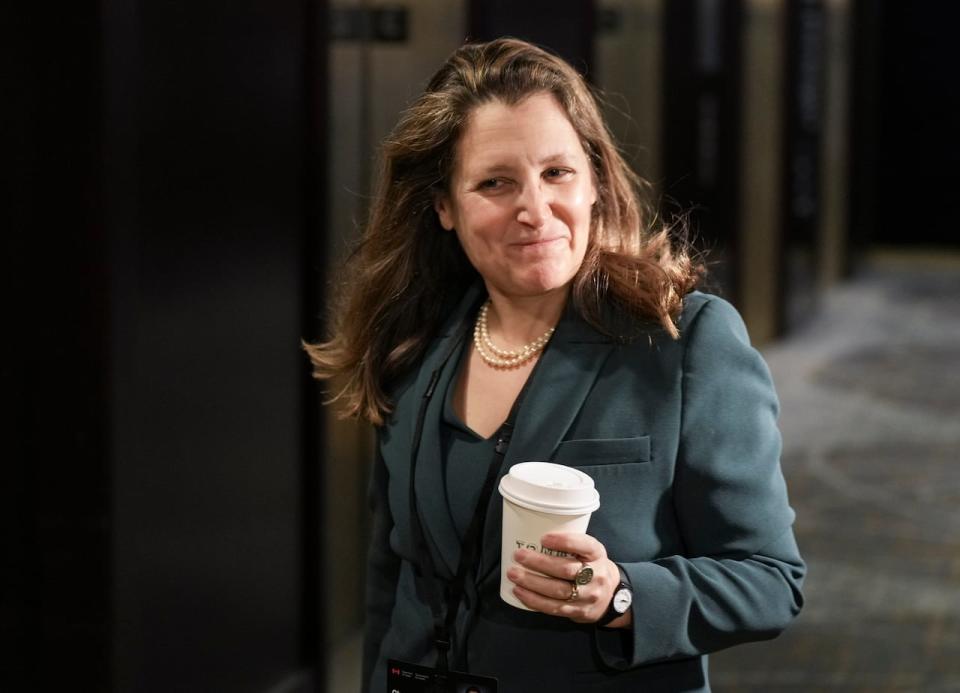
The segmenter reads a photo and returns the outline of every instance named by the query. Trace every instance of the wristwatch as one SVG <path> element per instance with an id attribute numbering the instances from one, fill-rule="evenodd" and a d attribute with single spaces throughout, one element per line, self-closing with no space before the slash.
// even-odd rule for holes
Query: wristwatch
<path id="1" fill-rule="evenodd" d="M 620 576 L 620 581 L 615 590 L 612 598 L 606 612 L 596 624 L 601 627 L 606 625 L 626 613 L 632 603 L 633 595 L 628 576 L 620 565 L 616 563 Z"/>

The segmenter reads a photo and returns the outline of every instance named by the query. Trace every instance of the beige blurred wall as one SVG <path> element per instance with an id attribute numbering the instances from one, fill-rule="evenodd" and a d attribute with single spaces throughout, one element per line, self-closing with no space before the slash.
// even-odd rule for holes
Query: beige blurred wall
<path id="1" fill-rule="evenodd" d="M 602 8 L 618 12 L 622 23 L 618 30 L 600 34 L 596 37 L 594 81 L 601 91 L 606 104 L 605 112 L 611 128 L 627 160 L 639 174 L 652 184 L 655 194 L 660 185 L 661 67 L 662 35 L 661 26 L 664 0 L 609 0 L 598 4 Z"/>
<path id="2" fill-rule="evenodd" d="M 761 345 L 773 338 L 777 329 L 778 302 L 777 272 L 780 262 L 781 207 L 783 122 L 784 32 L 785 3 L 781 0 L 747 0 L 743 5 L 742 65 L 742 128 L 739 261 L 740 273 L 740 308 L 753 340 Z"/>
<path id="3" fill-rule="evenodd" d="M 820 239 L 819 274 L 821 286 L 825 288 L 841 280 L 845 272 L 844 259 L 847 254 L 847 187 L 849 150 L 847 140 L 849 105 L 851 50 L 852 39 L 850 26 L 851 0 L 826 0 L 825 102 L 821 181 L 822 219 Z"/>

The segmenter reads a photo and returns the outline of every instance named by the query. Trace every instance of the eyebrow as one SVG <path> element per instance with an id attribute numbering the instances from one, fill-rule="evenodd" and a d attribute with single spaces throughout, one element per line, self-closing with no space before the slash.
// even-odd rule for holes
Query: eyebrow
<path id="1" fill-rule="evenodd" d="M 573 158 L 573 154 L 566 150 L 565 150 L 549 155 L 539 160 L 538 164 L 542 165 L 556 161 L 561 160 L 566 160 L 570 158 Z"/>
<path id="2" fill-rule="evenodd" d="M 514 170 L 515 166 L 509 164 L 497 162 L 487 166 L 482 166 L 475 169 L 474 175 L 484 176 L 502 173 L 508 173 Z M 565 150 L 564 151 L 556 152 L 541 158 L 535 163 L 539 166 L 568 160 L 573 157 L 569 151 Z"/>

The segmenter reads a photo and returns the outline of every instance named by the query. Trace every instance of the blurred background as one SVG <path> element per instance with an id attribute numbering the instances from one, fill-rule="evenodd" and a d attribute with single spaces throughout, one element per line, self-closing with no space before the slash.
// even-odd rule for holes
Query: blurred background
<path id="1" fill-rule="evenodd" d="M 0 691 L 44 691 L 290 693 L 357 690 L 371 431 L 328 413 L 299 346 L 324 334 L 324 307 L 366 211 L 378 143 L 443 59 L 464 40 L 516 35 L 546 45 L 570 60 L 604 94 L 612 128 L 666 214 L 687 210 L 714 266 L 710 286 L 736 303 L 774 372 L 783 403 L 784 469 L 798 517 L 795 531 L 810 565 L 806 608 L 792 629 L 773 642 L 740 647 L 711 658 L 716 691 L 958 691 L 960 686 L 960 252 L 958 244 L 956 24 L 951 2 L 876 0 L 459 0 L 254 2 L 78 1 L 61 5 L 8 3 L 3 10 L 3 323 L 0 513 Z"/>

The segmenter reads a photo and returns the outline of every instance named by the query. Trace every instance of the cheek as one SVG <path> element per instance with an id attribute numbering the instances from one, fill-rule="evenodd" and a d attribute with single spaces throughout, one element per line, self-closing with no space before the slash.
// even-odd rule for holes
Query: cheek
<path id="1" fill-rule="evenodd" d="M 475 266 L 488 264 L 490 258 L 495 255 L 495 246 L 490 234 L 473 226 L 461 226 L 456 229 L 457 237 L 461 246 L 471 263 Z"/>
<path id="2" fill-rule="evenodd" d="M 461 217 L 461 223 L 457 229 L 462 243 L 478 246 L 497 242 L 505 232 L 509 219 L 505 218 L 503 211 L 491 205 L 475 205 L 467 210 Z"/>
<path id="3" fill-rule="evenodd" d="M 593 207 L 590 202 L 591 198 L 588 194 L 584 194 L 580 201 L 575 207 L 574 221 L 575 229 L 575 242 L 579 245 L 586 245 L 593 226 L 594 221 L 593 216 Z"/>

